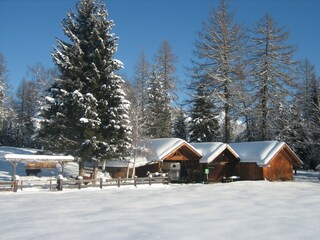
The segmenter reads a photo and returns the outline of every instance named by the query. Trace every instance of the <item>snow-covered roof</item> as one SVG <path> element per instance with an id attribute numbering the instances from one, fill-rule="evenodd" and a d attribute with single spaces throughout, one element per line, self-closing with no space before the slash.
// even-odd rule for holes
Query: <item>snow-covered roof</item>
<path id="1" fill-rule="evenodd" d="M 5 154 L 4 156 L 6 160 L 10 161 L 21 162 L 37 162 L 41 161 L 60 162 L 69 162 L 74 161 L 74 157 L 72 156 L 65 156 L 47 155 L 37 155 L 19 154 Z"/>
<path id="2" fill-rule="evenodd" d="M 238 154 L 240 158 L 240 162 L 255 162 L 260 166 L 267 165 L 280 150 L 284 148 L 287 148 L 294 157 L 299 163 L 300 164 L 302 164 L 302 162 L 295 154 L 292 150 L 287 144 L 283 142 L 273 141 L 259 141 L 255 142 L 251 142 L 233 143 L 229 144 L 232 148 Z"/>
<path id="3" fill-rule="evenodd" d="M 200 157 L 201 155 L 195 148 L 184 140 L 177 138 L 160 138 L 156 139 L 150 139 L 142 142 L 140 143 L 145 144 L 145 146 L 149 151 L 147 155 L 148 160 L 151 161 L 156 161 L 160 160 L 161 161 L 163 160 L 175 150 L 184 145 L 186 146 Z"/>
<path id="4" fill-rule="evenodd" d="M 209 163 L 211 162 L 217 157 L 226 149 L 230 150 L 231 153 L 237 158 L 239 158 L 238 154 L 227 144 L 220 142 L 206 142 L 202 143 L 191 143 L 191 144 L 202 156 L 201 160 L 200 158 L 200 163 Z"/>
<path id="5" fill-rule="evenodd" d="M 158 138 L 152 139 L 142 140 L 138 141 L 136 149 L 137 149 L 137 153 L 135 158 L 132 156 L 129 163 L 131 168 L 135 160 L 135 166 L 137 167 L 152 163 L 159 162 L 157 161 L 162 161 L 176 150 L 183 146 L 185 146 L 190 149 L 193 153 L 199 157 L 202 155 L 191 145 L 184 140 L 177 138 Z M 115 160 L 113 161 L 107 161 L 106 166 L 109 167 L 128 167 L 128 161 Z"/>

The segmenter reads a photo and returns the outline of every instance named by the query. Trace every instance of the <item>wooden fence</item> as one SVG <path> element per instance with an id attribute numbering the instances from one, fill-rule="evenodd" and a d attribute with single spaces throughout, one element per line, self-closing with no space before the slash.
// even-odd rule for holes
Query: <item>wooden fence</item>
<path id="1" fill-rule="evenodd" d="M 0 191 L 10 191 L 17 192 L 18 187 L 19 183 L 19 180 L 14 180 L 12 181 L 1 181 L 0 184 Z"/>
<path id="2" fill-rule="evenodd" d="M 146 177 L 142 178 L 129 178 L 107 179 L 102 178 L 94 180 L 89 179 L 89 180 L 60 179 L 59 180 L 55 179 L 45 180 L 18 180 L 14 181 L 0 182 L 0 191 L 12 191 L 16 192 L 19 188 L 21 190 L 29 188 L 37 188 L 51 190 L 49 191 L 56 190 L 71 189 L 77 188 L 79 189 L 91 187 L 97 187 L 101 188 L 111 186 L 116 186 L 118 187 L 131 185 L 136 187 L 139 185 L 166 184 L 170 183 L 168 177 Z"/>
<path id="3" fill-rule="evenodd" d="M 15 187 L 14 186 L 15 182 L 13 181 L 1 181 L 0 184 L 0 191 L 14 191 Z"/>

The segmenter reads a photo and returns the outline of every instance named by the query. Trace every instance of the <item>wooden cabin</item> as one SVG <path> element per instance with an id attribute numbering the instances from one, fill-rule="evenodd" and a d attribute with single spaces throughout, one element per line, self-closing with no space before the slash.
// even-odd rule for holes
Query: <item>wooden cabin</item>
<path id="1" fill-rule="evenodd" d="M 261 180 L 266 179 L 271 181 L 284 180 L 292 180 L 294 167 L 304 164 L 286 143 L 276 141 L 254 142 L 250 142 L 226 144 L 218 142 L 200 143 L 194 143 L 190 144 L 181 139 L 175 138 L 162 138 L 139 141 L 135 149 L 136 150 L 130 159 L 119 161 L 108 161 L 106 169 L 113 178 L 132 176 L 145 177 L 149 173 L 167 173 L 172 180 L 178 182 L 200 182 L 207 180 L 210 182 L 218 182 L 226 178 L 233 176 L 239 176 L 241 180 Z"/>
<path id="2" fill-rule="evenodd" d="M 190 143 L 202 156 L 200 163 L 204 172 L 206 168 L 208 173 L 204 176 L 206 177 L 208 182 L 220 182 L 227 178 L 232 176 L 236 176 L 236 167 L 239 162 L 239 157 L 237 153 L 228 145 L 220 142 L 208 142 L 204 143 Z"/>
<path id="3" fill-rule="evenodd" d="M 160 138 L 158 139 L 151 139 L 140 141 L 139 140 L 136 152 L 133 155 L 127 162 L 121 161 L 111 161 L 107 162 L 107 170 L 112 177 L 126 177 L 128 172 L 130 176 L 134 175 L 138 177 L 143 177 L 147 176 L 147 173 L 167 173 L 172 180 L 179 182 L 201 182 L 202 170 L 199 161 L 201 157 L 201 154 L 187 142 L 178 138 Z"/>
<path id="4" fill-rule="evenodd" d="M 240 163 L 236 167 L 236 175 L 240 176 L 241 180 L 262 180 L 264 179 L 272 181 L 287 180 L 293 180 L 293 171 L 296 166 L 304 164 L 287 144 L 283 142 L 273 141 L 263 141 L 261 142 L 251 142 L 235 143 L 229 144 L 234 151 L 238 154 L 240 159 Z"/>

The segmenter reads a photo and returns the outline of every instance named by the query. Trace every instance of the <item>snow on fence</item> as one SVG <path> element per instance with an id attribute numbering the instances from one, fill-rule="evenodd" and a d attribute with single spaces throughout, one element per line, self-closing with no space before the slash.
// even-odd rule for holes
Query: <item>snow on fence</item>
<path id="1" fill-rule="evenodd" d="M 22 192 L 23 189 L 34 188 L 46 189 L 51 191 L 54 190 L 72 189 L 78 188 L 79 189 L 91 187 L 97 187 L 101 188 L 111 186 L 116 186 L 118 187 L 131 185 L 137 187 L 138 185 L 149 184 L 147 185 L 158 184 L 169 184 L 169 179 L 164 176 L 159 177 L 154 177 L 132 178 L 128 178 L 106 179 L 102 178 L 94 180 L 92 179 L 77 179 L 79 180 L 71 179 L 62 179 L 64 178 L 58 179 L 51 179 L 41 180 L 43 179 L 35 180 L 36 179 L 30 180 L 18 180 L 12 181 L 0 182 L 0 191 L 11 191 L 16 192 L 19 188 Z"/>
<path id="2" fill-rule="evenodd" d="M 61 184 L 57 183 L 62 189 L 59 190 L 61 190 L 64 188 L 78 188 L 78 189 L 90 187 L 98 187 L 102 189 L 104 187 L 113 186 L 122 187 L 120 186 L 132 185 L 137 187 L 137 185 L 148 184 L 148 185 L 157 184 L 168 184 L 169 182 L 168 178 L 163 176 L 159 177 L 155 177 L 133 178 L 126 178 L 108 179 L 100 178 L 100 180 L 93 180 L 89 179 L 83 180 L 84 179 L 74 180 L 66 180 L 62 179 L 57 181 L 61 181 Z"/>
<path id="3" fill-rule="evenodd" d="M 13 191 L 17 188 L 15 186 L 15 181 L 1 181 L 0 184 L 0 191 Z"/>

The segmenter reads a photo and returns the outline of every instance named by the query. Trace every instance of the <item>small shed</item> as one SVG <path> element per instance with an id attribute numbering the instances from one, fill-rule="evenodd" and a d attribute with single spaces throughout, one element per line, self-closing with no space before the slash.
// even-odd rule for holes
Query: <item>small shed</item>
<path id="1" fill-rule="evenodd" d="M 236 175 L 236 166 L 239 162 L 239 157 L 237 153 L 227 144 L 219 142 L 207 142 L 203 143 L 190 143 L 202 156 L 200 160 L 200 164 L 202 165 L 202 169 L 208 169 L 208 182 L 220 182 L 223 178 L 227 178 Z"/>
<path id="2" fill-rule="evenodd" d="M 128 167 L 130 170 L 128 175 L 135 175 L 139 177 L 143 177 L 147 175 L 148 172 L 170 173 L 175 172 L 176 176 L 175 175 L 176 180 L 190 182 L 201 182 L 201 167 L 199 162 L 201 155 L 197 150 L 184 140 L 177 138 L 159 138 L 157 139 L 152 139 L 142 140 L 137 143 L 136 149 L 129 160 L 130 161 L 124 161 L 116 160 L 107 162 L 106 166 L 108 171 L 112 177 L 124 177 Z"/>
<path id="3" fill-rule="evenodd" d="M 46 155 L 38 155 L 16 154 L 7 154 L 4 156 L 7 161 L 10 162 L 13 168 L 13 172 L 12 176 L 14 177 L 16 174 L 16 168 L 18 163 L 25 163 L 26 168 L 33 169 L 50 168 L 54 168 L 56 167 L 56 163 L 61 165 L 62 169 L 62 175 L 64 172 L 64 168 L 67 163 L 75 161 L 73 156 L 68 156 Z"/>
<path id="4" fill-rule="evenodd" d="M 240 161 L 236 168 L 237 175 L 241 177 L 242 180 L 262 180 L 264 179 L 272 181 L 285 180 L 293 180 L 293 172 L 294 168 L 298 166 L 304 164 L 287 144 L 283 142 L 273 141 L 261 141 L 259 142 L 251 142 L 233 143 L 229 144 L 235 152 L 239 155 Z"/>

